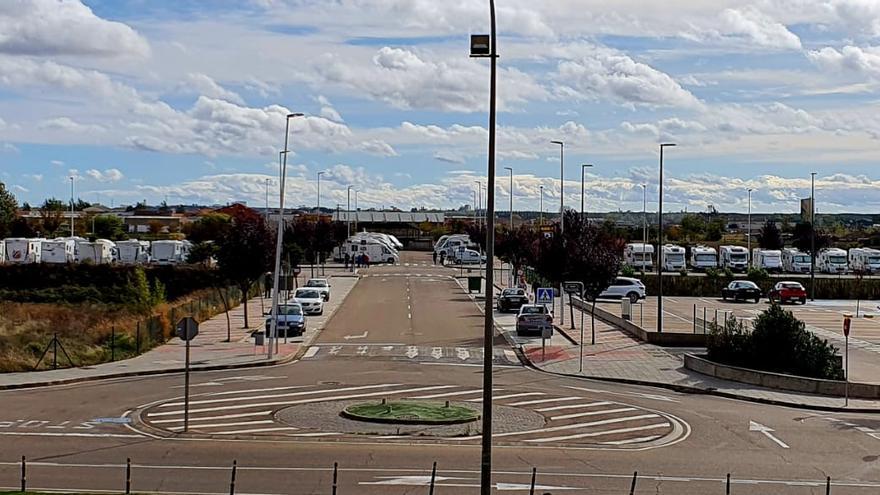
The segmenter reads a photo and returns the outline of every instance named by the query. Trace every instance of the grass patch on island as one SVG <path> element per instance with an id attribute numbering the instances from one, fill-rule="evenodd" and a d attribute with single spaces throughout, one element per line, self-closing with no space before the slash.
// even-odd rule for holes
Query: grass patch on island
<path id="1" fill-rule="evenodd" d="M 479 414 L 474 410 L 467 407 L 441 403 L 432 403 L 399 401 L 393 402 L 389 401 L 384 403 L 368 403 L 352 405 L 344 409 L 344 414 L 351 419 L 392 423 L 452 424 L 474 421 L 479 418 Z"/>

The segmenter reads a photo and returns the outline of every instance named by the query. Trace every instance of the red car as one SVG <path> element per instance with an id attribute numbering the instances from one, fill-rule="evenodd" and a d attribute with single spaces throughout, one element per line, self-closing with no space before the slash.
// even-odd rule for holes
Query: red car
<path id="1" fill-rule="evenodd" d="M 802 304 L 806 303 L 807 294 L 805 288 L 798 282 L 784 281 L 776 284 L 774 288 L 769 292 L 768 297 L 770 301 L 783 304 L 787 302 L 792 302 L 796 301 Z"/>

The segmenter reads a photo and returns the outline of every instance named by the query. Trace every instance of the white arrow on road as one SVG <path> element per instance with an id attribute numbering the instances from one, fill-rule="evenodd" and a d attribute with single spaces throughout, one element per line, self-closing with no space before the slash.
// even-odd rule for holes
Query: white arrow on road
<path id="1" fill-rule="evenodd" d="M 469 359 L 470 355 L 469 351 L 467 349 L 463 348 L 456 348 L 457 356 L 460 360 L 465 360 Z"/>
<path id="2" fill-rule="evenodd" d="M 342 346 L 337 346 L 339 345 L 335 346 L 332 346 L 329 352 L 329 354 L 334 355 L 338 355 L 342 348 Z"/>
<path id="3" fill-rule="evenodd" d="M 785 443 L 776 437 L 772 434 L 775 430 L 756 422 L 750 420 L 749 425 L 749 431 L 755 431 L 761 433 L 784 449 L 789 449 L 790 447 Z"/>
<path id="4" fill-rule="evenodd" d="M 431 356 L 435 359 L 441 359 L 443 356 L 443 349 L 440 347 L 436 347 L 432 348 Z"/>
<path id="5" fill-rule="evenodd" d="M 368 334 L 368 331 L 364 331 L 362 334 L 358 335 L 346 335 L 344 338 L 345 340 L 360 339 L 366 338 Z"/>
<path id="6" fill-rule="evenodd" d="M 408 346 L 407 350 L 405 355 L 410 359 L 412 359 L 419 355 L 419 351 L 418 347 L 414 346 Z"/>
<path id="7" fill-rule="evenodd" d="M 358 349 L 357 354 L 360 355 L 365 355 L 369 349 L 369 347 L 367 346 L 359 346 Z"/>

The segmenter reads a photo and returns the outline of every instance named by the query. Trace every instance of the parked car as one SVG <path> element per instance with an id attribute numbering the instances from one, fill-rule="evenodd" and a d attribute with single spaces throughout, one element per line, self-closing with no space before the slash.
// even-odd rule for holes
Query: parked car
<path id="1" fill-rule="evenodd" d="M 486 257 L 475 250 L 465 249 L 454 254 L 457 262 L 461 264 L 480 264 L 485 263 Z"/>
<path id="2" fill-rule="evenodd" d="M 297 303 L 286 303 L 278 305 L 278 311 L 277 336 L 282 337 L 300 336 L 305 332 L 306 326 L 306 320 L 301 305 Z M 265 324 L 266 335 L 270 332 L 272 316 L 268 312 Z"/>
<path id="3" fill-rule="evenodd" d="M 755 300 L 755 303 L 759 303 L 762 296 L 760 288 L 753 282 L 749 281 L 733 281 L 726 287 L 722 289 L 722 300 L 732 299 L 735 301 Z"/>
<path id="4" fill-rule="evenodd" d="M 328 279 L 318 278 L 312 278 L 307 280 L 304 287 L 308 288 L 312 288 L 316 289 L 320 291 L 323 297 L 325 302 L 330 301 L 330 285 Z"/>
<path id="5" fill-rule="evenodd" d="M 626 277 L 617 277 L 614 282 L 599 295 L 599 299 L 619 299 L 628 298 L 631 302 L 635 303 L 646 297 L 646 290 L 644 285 L 639 279 Z"/>
<path id="6" fill-rule="evenodd" d="M 320 290 L 313 288 L 304 287 L 296 290 L 292 299 L 293 302 L 299 303 L 302 307 L 304 313 L 308 315 L 319 315 L 323 314 L 323 309 L 324 299 Z"/>
<path id="7" fill-rule="evenodd" d="M 783 281 L 776 284 L 773 289 L 769 292 L 768 297 L 771 302 L 777 302 L 783 304 L 787 302 L 792 302 L 797 301 L 805 305 L 807 294 L 805 288 L 799 282 Z"/>
<path id="8" fill-rule="evenodd" d="M 547 306 L 540 304 L 525 304 L 520 307 L 516 317 L 516 331 L 518 336 L 522 336 L 531 333 L 536 333 L 541 336 L 544 328 L 550 328 L 552 333 L 552 322 L 553 316 Z"/>
<path id="9" fill-rule="evenodd" d="M 502 312 L 506 312 L 512 310 L 518 310 L 524 304 L 528 304 L 528 297 L 526 294 L 524 289 L 518 288 L 506 288 L 497 296 L 497 309 Z"/>

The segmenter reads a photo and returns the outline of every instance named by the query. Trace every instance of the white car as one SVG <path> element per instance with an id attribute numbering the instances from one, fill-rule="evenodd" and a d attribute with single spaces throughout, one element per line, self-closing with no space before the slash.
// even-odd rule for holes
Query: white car
<path id="1" fill-rule="evenodd" d="M 325 302 L 330 300 L 330 289 L 331 285 L 327 279 L 319 278 L 311 278 L 306 281 L 304 287 L 308 288 L 312 288 L 316 289 L 320 291 L 323 297 Z"/>
<path id="2" fill-rule="evenodd" d="M 461 264 L 480 264 L 485 263 L 486 257 L 480 254 L 477 250 L 466 249 L 457 253 L 456 252 L 457 261 Z"/>
<path id="3" fill-rule="evenodd" d="M 644 284 L 638 279 L 626 277 L 617 277 L 613 283 L 599 295 L 599 299 L 619 299 L 628 298 L 632 303 L 636 303 L 641 299 L 645 299 L 646 293 Z"/>
<path id="4" fill-rule="evenodd" d="M 302 287 L 296 290 L 291 301 L 298 303 L 302 306 L 303 312 L 307 315 L 319 315 L 323 314 L 324 297 L 319 289 L 315 288 Z"/>

